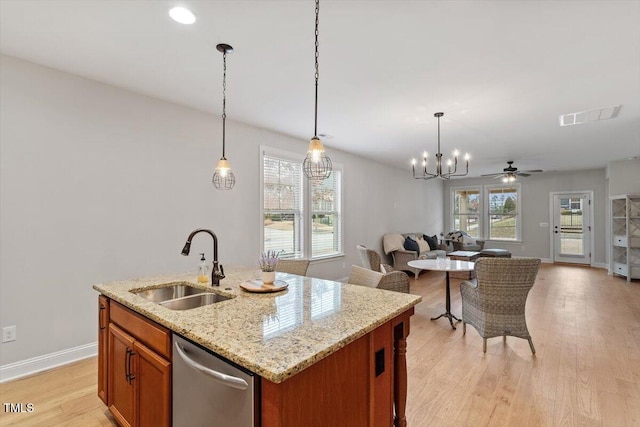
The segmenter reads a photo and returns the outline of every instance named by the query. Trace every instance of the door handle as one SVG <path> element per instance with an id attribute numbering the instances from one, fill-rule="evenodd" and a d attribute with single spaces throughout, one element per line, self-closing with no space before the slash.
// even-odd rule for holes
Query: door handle
<path id="1" fill-rule="evenodd" d="M 175 342 L 175 348 L 178 354 L 187 365 L 196 370 L 212 378 L 216 381 L 224 385 L 241 390 L 246 390 L 248 387 L 248 383 L 243 379 L 228 375 L 222 373 L 206 367 L 189 358 L 185 353 L 185 349 L 181 348 L 178 342 Z"/>
<path id="2" fill-rule="evenodd" d="M 128 375 L 127 379 L 130 385 L 132 382 L 136 377 L 132 374 L 131 369 L 131 362 L 132 356 L 136 354 L 133 350 L 128 348 L 127 350 L 128 354 Z"/>

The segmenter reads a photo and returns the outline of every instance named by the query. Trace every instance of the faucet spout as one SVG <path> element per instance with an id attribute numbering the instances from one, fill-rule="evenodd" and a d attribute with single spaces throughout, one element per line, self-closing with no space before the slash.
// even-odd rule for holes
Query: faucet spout
<path id="1" fill-rule="evenodd" d="M 225 278 L 223 266 L 219 264 L 218 259 L 218 241 L 217 237 L 214 232 L 208 229 L 201 229 L 197 229 L 190 233 L 184 246 L 182 250 L 181 255 L 188 256 L 190 252 L 191 242 L 194 236 L 199 233 L 203 232 L 210 235 L 213 241 L 213 266 L 211 278 L 212 280 L 212 286 L 219 286 L 221 279 Z"/>

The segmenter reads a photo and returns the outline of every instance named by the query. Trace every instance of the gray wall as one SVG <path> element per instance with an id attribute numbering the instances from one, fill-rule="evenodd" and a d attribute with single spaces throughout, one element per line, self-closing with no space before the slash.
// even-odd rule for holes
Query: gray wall
<path id="1" fill-rule="evenodd" d="M 0 103 L 0 208 L 0 326 L 17 325 L 17 341 L 1 345 L 0 366 L 97 341 L 97 294 L 90 286 L 95 283 L 162 273 L 195 271 L 197 256 L 182 257 L 178 254 L 188 233 L 199 226 L 213 229 L 220 236 L 220 261 L 226 265 L 253 265 L 260 250 L 259 185 L 259 144 L 306 155 L 307 142 L 227 120 L 227 154 L 237 179 L 236 187 L 229 192 L 215 190 L 209 180 L 221 151 L 221 123 L 218 117 L 5 56 L 0 56 Z M 381 235 L 392 230 L 433 232 L 442 230 L 442 183 L 411 180 L 409 171 L 392 168 L 336 150 L 328 150 L 333 161 L 344 164 L 344 213 L 345 257 L 312 264 L 308 274 L 331 279 L 346 277 L 352 264 L 360 263 L 354 247 L 359 243 L 381 249 Z M 211 243 L 205 238 L 196 238 L 191 252 L 210 251 Z"/>
<path id="2" fill-rule="evenodd" d="M 593 261 L 596 265 L 604 267 L 606 260 L 606 211 L 607 203 L 605 169 L 535 174 L 529 177 L 520 179 L 522 194 L 521 212 L 522 218 L 522 243 L 488 242 L 486 247 L 498 247 L 510 250 L 514 255 L 538 257 L 548 261 L 551 257 L 550 250 L 550 235 L 549 228 L 540 227 L 540 223 L 550 223 L 550 210 L 549 201 L 551 192 L 574 191 L 594 191 L 594 216 L 592 220 L 593 228 L 594 248 Z M 444 194 L 444 220 L 445 228 L 450 229 L 450 188 L 455 187 L 481 185 L 500 184 L 495 179 L 463 179 L 445 183 Z"/>
<path id="3" fill-rule="evenodd" d="M 640 158 L 635 159 L 621 160 L 620 161 L 610 162 L 607 167 L 607 171 L 609 180 L 609 196 L 624 195 L 640 195 Z"/>

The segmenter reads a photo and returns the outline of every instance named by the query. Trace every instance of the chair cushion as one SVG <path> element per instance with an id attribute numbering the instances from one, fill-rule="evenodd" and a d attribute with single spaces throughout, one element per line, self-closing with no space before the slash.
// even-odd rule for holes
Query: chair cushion
<path id="1" fill-rule="evenodd" d="M 399 250 L 404 248 L 404 244 L 405 238 L 399 233 L 389 233 L 384 235 L 383 240 L 384 251 L 387 255 L 394 251 Z"/>

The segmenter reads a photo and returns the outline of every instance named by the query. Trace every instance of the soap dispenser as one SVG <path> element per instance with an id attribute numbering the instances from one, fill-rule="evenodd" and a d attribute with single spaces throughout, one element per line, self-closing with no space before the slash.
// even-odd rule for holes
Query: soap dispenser
<path id="1" fill-rule="evenodd" d="M 205 284 L 209 282 L 209 267 L 205 260 L 204 253 L 201 253 L 201 263 L 199 264 L 198 271 L 198 283 L 203 283 Z"/>

